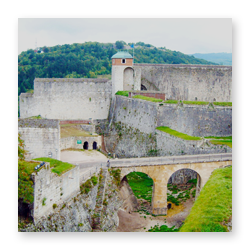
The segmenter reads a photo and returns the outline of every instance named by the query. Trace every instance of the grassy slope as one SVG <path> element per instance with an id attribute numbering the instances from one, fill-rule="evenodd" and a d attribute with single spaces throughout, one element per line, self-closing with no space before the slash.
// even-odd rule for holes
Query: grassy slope
<path id="1" fill-rule="evenodd" d="M 136 198 L 141 199 L 141 198 L 151 202 L 152 196 L 152 194 L 153 180 L 145 174 L 140 172 L 132 172 L 127 175 L 127 179 L 130 186 L 133 191 L 133 192 L 136 197 Z"/>
<path id="2" fill-rule="evenodd" d="M 221 106 L 232 106 L 232 102 L 213 102 L 214 105 Z"/>
<path id="3" fill-rule="evenodd" d="M 164 102 L 164 103 L 173 104 L 178 104 L 179 101 L 177 100 L 167 100 L 165 101 Z"/>
<path id="4" fill-rule="evenodd" d="M 200 101 L 183 101 L 184 104 L 197 105 L 208 105 L 209 103 L 210 102 Z"/>
<path id="5" fill-rule="evenodd" d="M 116 95 L 126 96 L 127 98 L 129 95 L 129 91 L 118 91 L 117 90 Z"/>
<path id="6" fill-rule="evenodd" d="M 201 140 L 201 138 L 200 137 L 196 137 L 185 134 L 174 130 L 169 128 L 169 127 L 162 126 L 160 127 L 155 128 L 157 129 L 164 132 L 168 133 L 172 135 L 180 138 L 186 140 Z"/>
<path id="7" fill-rule="evenodd" d="M 210 142 L 216 145 L 226 145 L 232 148 L 232 136 L 224 137 L 215 137 L 209 136 L 211 137 L 204 137 L 211 140 L 210 141 Z"/>
<path id="8" fill-rule="evenodd" d="M 151 97 L 144 96 L 140 95 L 136 95 L 131 98 L 146 100 L 146 101 L 157 102 L 162 102 L 163 100 L 162 99 L 158 99 Z"/>
<path id="9" fill-rule="evenodd" d="M 52 158 L 44 157 L 39 158 L 33 159 L 36 160 L 40 161 L 49 162 L 50 164 L 51 169 L 52 167 L 51 171 L 59 175 L 60 175 L 71 169 L 75 167 L 75 166 L 69 163 L 60 161 Z"/>
<path id="10" fill-rule="evenodd" d="M 180 232 L 219 232 L 226 231 L 226 227 L 222 224 L 228 221 L 232 214 L 232 167 L 226 167 L 228 168 L 218 169 L 214 170 L 210 178 L 203 188 L 190 213 L 180 230 Z"/>

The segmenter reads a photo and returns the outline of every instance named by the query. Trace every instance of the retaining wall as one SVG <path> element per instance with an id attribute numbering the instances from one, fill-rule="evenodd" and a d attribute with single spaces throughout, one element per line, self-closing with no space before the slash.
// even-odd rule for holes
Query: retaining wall
<path id="1" fill-rule="evenodd" d="M 93 143 L 96 142 L 97 144 L 97 149 L 102 147 L 102 141 L 101 136 L 92 137 L 88 137 L 78 136 L 79 137 L 73 136 L 75 137 L 69 137 L 61 138 L 60 141 L 60 148 L 61 150 L 73 148 L 74 149 L 83 149 L 84 142 L 88 141 L 88 149 L 93 149 Z"/>
<path id="2" fill-rule="evenodd" d="M 80 181 L 79 168 L 78 166 L 65 173 L 60 176 L 52 172 L 49 167 L 41 169 L 40 171 L 35 174 L 34 179 L 34 215 L 33 217 L 35 220 L 49 211 L 53 210 L 53 204 L 59 205 L 76 193 L 80 191 Z"/>
<path id="3" fill-rule="evenodd" d="M 139 99 L 128 98 L 121 96 L 116 96 L 115 105 L 111 110 L 112 114 L 110 117 L 112 118 L 112 122 L 121 122 L 127 125 L 140 130 L 142 132 L 150 134 L 155 132 L 155 128 L 161 126 L 166 126 L 183 133 L 194 136 L 199 136 L 203 137 L 208 136 L 232 136 L 232 107 L 226 107 L 206 105 L 170 104 L 156 103 Z"/>

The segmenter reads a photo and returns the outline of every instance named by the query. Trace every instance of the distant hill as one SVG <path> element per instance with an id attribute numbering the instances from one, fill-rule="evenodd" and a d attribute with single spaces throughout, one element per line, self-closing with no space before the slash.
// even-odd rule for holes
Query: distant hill
<path id="1" fill-rule="evenodd" d="M 222 65 L 232 65 L 232 53 L 210 53 L 206 54 L 196 53 L 195 54 L 191 54 L 190 56 L 194 56 L 195 58 L 202 59 L 212 62 Z"/>
<path id="2" fill-rule="evenodd" d="M 59 45 L 51 47 L 42 47 L 35 50 L 30 49 L 21 53 L 18 57 L 18 96 L 22 92 L 32 92 L 34 79 L 37 78 L 96 78 L 101 76 L 103 77 L 111 74 L 111 57 L 119 50 L 124 49 L 133 55 L 133 51 L 130 46 L 131 44 L 127 44 L 122 41 L 118 41 L 115 43 L 106 43 L 90 42 Z M 186 55 L 180 52 L 172 51 L 162 47 L 161 48 L 157 48 L 152 45 L 141 42 L 135 43 L 134 56 L 134 63 L 141 63 L 164 64 L 216 64 L 202 59 L 198 59 L 193 56 Z"/>

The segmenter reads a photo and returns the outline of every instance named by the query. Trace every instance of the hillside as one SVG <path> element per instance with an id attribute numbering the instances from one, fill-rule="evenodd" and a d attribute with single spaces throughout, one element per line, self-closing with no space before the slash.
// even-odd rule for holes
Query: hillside
<path id="1" fill-rule="evenodd" d="M 201 192 L 184 223 L 179 232 L 223 232 L 231 230 L 232 204 L 232 167 L 233 166 L 214 170 L 211 176 L 201 191 Z"/>
<path id="2" fill-rule="evenodd" d="M 42 47 L 37 53 L 31 49 L 21 53 L 18 57 L 18 96 L 22 92 L 32 91 L 35 77 L 40 78 L 95 78 L 101 75 L 111 75 L 111 57 L 120 49 L 127 49 L 132 54 L 133 52 L 130 46 L 121 41 L 117 41 L 115 44 L 111 43 L 106 43 L 90 42 L 59 45 L 51 47 Z M 186 55 L 180 52 L 172 51 L 165 48 L 157 48 L 149 44 L 139 42 L 135 44 L 134 55 L 134 63 L 177 64 L 215 64 L 202 59 L 198 59 L 193 56 Z"/>
<path id="3" fill-rule="evenodd" d="M 212 53 L 204 54 L 196 53 L 189 56 L 194 56 L 195 58 L 207 60 L 211 62 L 212 62 L 223 65 L 232 65 L 232 53 Z"/>

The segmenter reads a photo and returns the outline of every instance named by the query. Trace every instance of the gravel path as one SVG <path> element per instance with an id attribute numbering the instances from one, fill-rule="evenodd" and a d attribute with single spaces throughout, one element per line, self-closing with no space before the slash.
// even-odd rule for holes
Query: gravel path
<path id="1" fill-rule="evenodd" d="M 107 157 L 103 154 L 98 151 L 94 150 L 88 151 L 90 150 L 80 151 L 76 151 L 64 150 L 66 151 L 61 151 L 61 161 L 66 162 L 68 162 L 72 164 L 77 164 L 89 162 L 103 161 L 107 161 Z"/>

